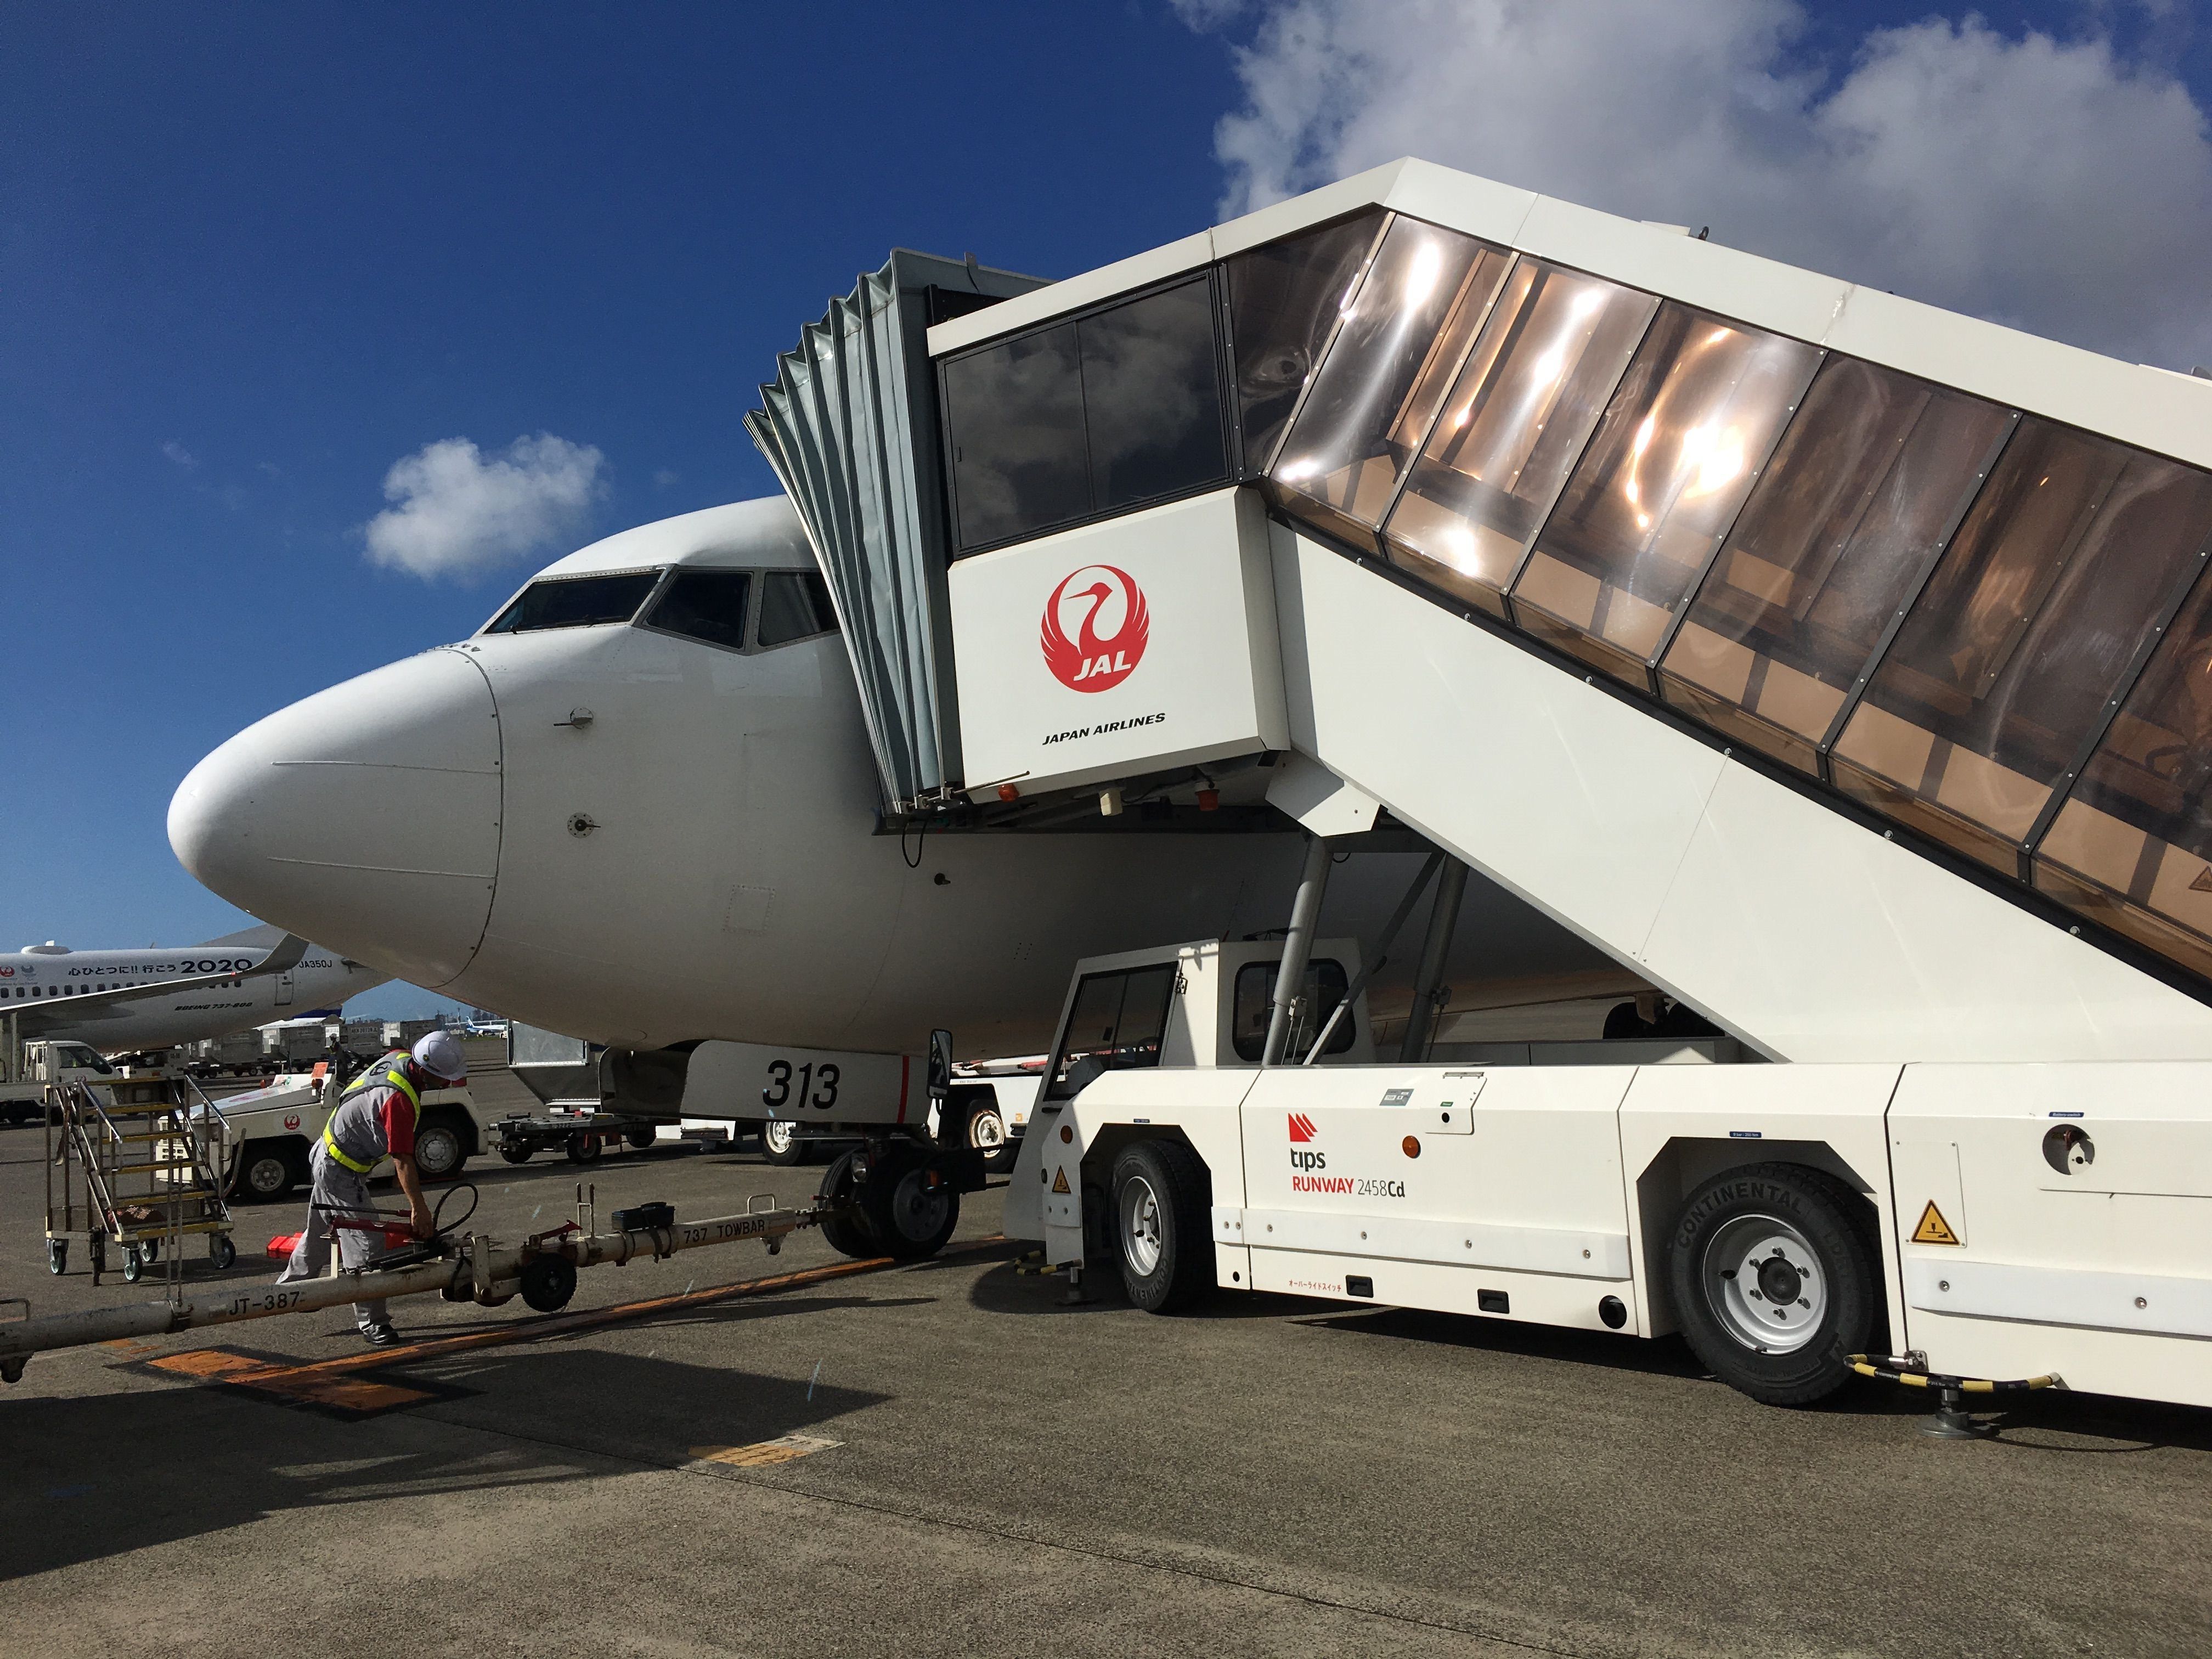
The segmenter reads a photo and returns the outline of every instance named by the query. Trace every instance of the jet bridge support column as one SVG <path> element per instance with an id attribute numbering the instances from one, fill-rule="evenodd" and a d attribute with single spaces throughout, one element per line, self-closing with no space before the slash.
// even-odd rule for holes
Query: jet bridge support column
<path id="1" fill-rule="evenodd" d="M 1466 885 L 1469 866 L 1447 854 L 1437 884 L 1417 975 L 1413 1000 L 1399 1057 L 1401 1063 L 1418 1064 L 1425 1060 L 1436 1024 L 1437 998 Z"/>
<path id="2" fill-rule="evenodd" d="M 1332 861 L 1328 842 L 1317 835 L 1309 837 L 1304 861 L 1275 983 L 1270 1019 L 1261 1063 L 1267 1067 L 1281 1064 L 1291 1035 L 1293 1011 L 1301 991 Z"/>

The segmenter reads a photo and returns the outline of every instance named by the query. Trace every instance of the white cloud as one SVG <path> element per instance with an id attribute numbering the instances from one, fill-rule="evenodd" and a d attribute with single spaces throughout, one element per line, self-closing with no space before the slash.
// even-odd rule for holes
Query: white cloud
<path id="1" fill-rule="evenodd" d="M 1848 63 L 1829 70 L 1791 57 L 1806 18 L 1794 0 L 1610 0 L 1601 6 L 1530 0 L 1275 0 L 1261 7 L 1235 57 L 1245 105 L 1218 124 L 1216 151 L 1230 173 L 1224 210 L 1237 213 L 1405 154 L 1422 157 L 1633 217 L 1712 227 L 1715 240 L 2118 355 L 2182 368 L 2212 361 L 2212 151 L 2204 111 L 2157 62 L 2123 52 L 2105 35 L 2002 34 L 1973 15 L 1869 33 Z M 1241 27 L 1225 0 L 1182 0 L 1194 27 Z"/>
<path id="2" fill-rule="evenodd" d="M 670 487 L 680 482 L 680 475 L 673 470 L 664 467 L 657 470 L 653 475 L 653 482 L 656 486 L 663 488 Z"/>
<path id="3" fill-rule="evenodd" d="M 544 434 L 518 439 L 502 453 L 486 456 L 472 441 L 459 437 L 433 442 L 392 465 L 384 481 L 384 494 L 393 504 L 365 526 L 370 561 L 428 579 L 444 575 L 471 576 L 527 554 L 574 543 L 588 526 L 592 505 L 605 492 L 604 454 L 596 447 Z"/>
<path id="4" fill-rule="evenodd" d="M 174 441 L 164 441 L 161 449 L 163 455 L 179 468 L 189 471 L 198 467 L 198 459 L 180 443 Z"/>

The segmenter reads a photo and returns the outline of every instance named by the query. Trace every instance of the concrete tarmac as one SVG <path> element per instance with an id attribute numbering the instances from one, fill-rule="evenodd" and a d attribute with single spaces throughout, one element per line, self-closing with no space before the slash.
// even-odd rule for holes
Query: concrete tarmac
<path id="1" fill-rule="evenodd" d="M 994 1192 L 971 1197 L 946 1258 L 579 1328 L 529 1313 L 416 1298 L 394 1309 L 414 1352 L 272 1390 L 180 1374 L 174 1365 L 294 1368 L 363 1352 L 343 1310 L 35 1358 L 0 1406 L 0 1652 L 40 1656 L 1053 1654 L 1857 1655 L 2204 1655 L 2212 1641 L 2212 1414 L 2057 1394 L 2033 1396 L 1989 1443 L 1936 1442 L 1914 1431 L 1924 1399 L 1867 1383 L 1818 1411 L 1774 1411 L 1705 1379 L 1679 1346 L 1279 1297 L 1224 1298 L 1196 1316 L 1153 1318 L 1114 1297 L 1067 1308 L 1060 1280 L 1015 1273 Z M 732 1212 L 759 1192 L 803 1201 L 819 1170 L 769 1169 L 750 1153 L 658 1149 L 592 1164 L 472 1163 L 489 1230 L 512 1238 L 566 1218 L 579 1176 L 596 1184 L 599 1210 L 664 1197 L 690 1217 Z M 37 1129 L 0 1131 L 0 1289 L 44 1312 L 148 1299 L 155 1287 L 45 1271 Z M 572 1313 L 841 1261 L 809 1232 L 770 1260 L 757 1243 L 584 1273 Z M 300 1224 L 301 1203 L 240 1211 L 240 1265 L 220 1277 L 193 1260 L 191 1282 L 270 1277 L 252 1247 Z"/>

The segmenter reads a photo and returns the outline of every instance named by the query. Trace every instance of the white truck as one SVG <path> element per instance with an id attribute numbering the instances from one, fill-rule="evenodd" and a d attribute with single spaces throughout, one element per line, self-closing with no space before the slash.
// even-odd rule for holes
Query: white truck
<path id="1" fill-rule="evenodd" d="M 96 1086 L 112 1078 L 114 1070 L 99 1053 L 82 1042 L 58 1039 L 15 1040 L 0 1038 L 0 1117 L 13 1124 L 36 1122 L 44 1110 L 44 1091 L 48 1085 L 82 1082 Z"/>
<path id="2" fill-rule="evenodd" d="M 264 1087 L 216 1102 L 228 1129 L 226 1172 L 233 1202 L 282 1200 L 310 1179 L 308 1157 L 337 1101 L 337 1086 L 318 1067 L 315 1073 L 279 1075 Z M 469 1158 L 489 1148 L 490 1124 L 480 1115 L 467 1086 L 426 1091 L 416 1133 L 416 1162 L 428 1182 L 445 1181 L 459 1176 Z"/>
<path id="3" fill-rule="evenodd" d="M 1821 1399 L 1870 1362 L 1948 1389 L 2040 1383 L 2179 1403 L 2212 1406 L 2212 1062 L 1712 1064 L 1710 1043 L 1543 1044 L 1557 1064 L 1376 1064 L 1358 986 L 1319 1064 L 1255 1065 L 1279 945 L 1203 942 L 1081 963 L 1006 1206 L 1006 1233 L 1043 1241 L 1049 1261 L 1118 1275 L 1138 1306 L 1160 1312 L 1216 1290 L 1271 1291 L 1656 1337 L 1678 1331 L 1711 1372 L 1759 1401 L 1794 1405 Z M 1322 940 L 1312 955 L 1353 967 L 1353 947 Z"/>

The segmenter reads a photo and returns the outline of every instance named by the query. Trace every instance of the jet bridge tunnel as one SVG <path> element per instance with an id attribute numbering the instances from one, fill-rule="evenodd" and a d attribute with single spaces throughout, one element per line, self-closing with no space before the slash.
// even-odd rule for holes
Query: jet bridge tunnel
<path id="1" fill-rule="evenodd" d="M 1778 1059 L 2212 1058 L 2212 383 L 2115 361 L 1417 161 L 1401 161 L 1065 283 L 998 279 L 992 303 L 884 347 L 832 311 L 750 422 L 803 515 L 843 613 L 879 750 L 931 757 L 883 771 L 893 815 L 985 810 L 1014 820 L 1040 796 L 1298 752 L 1567 927 Z"/>

